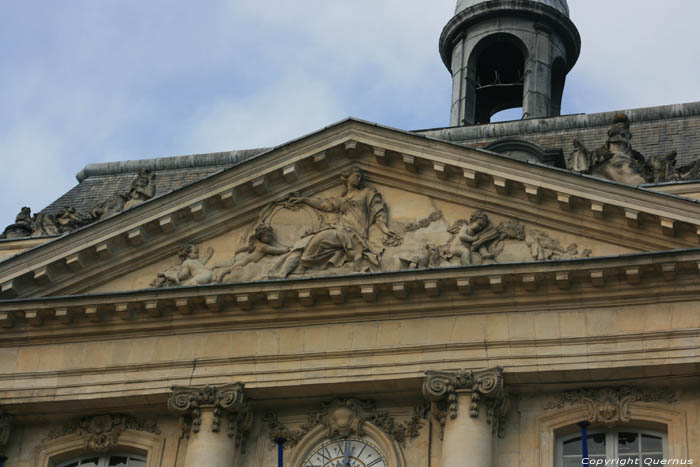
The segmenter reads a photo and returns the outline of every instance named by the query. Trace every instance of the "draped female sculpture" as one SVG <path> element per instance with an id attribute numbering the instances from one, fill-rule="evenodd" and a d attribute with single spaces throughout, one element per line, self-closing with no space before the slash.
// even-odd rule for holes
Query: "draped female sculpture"
<path id="1" fill-rule="evenodd" d="M 388 228 L 387 209 L 382 197 L 374 188 L 363 186 L 363 172 L 358 168 L 353 168 L 341 176 L 344 186 L 344 190 L 340 197 L 331 198 L 295 197 L 286 200 L 292 208 L 304 204 L 324 213 L 336 213 L 337 219 L 333 222 L 327 222 L 315 231 L 309 232 L 292 247 L 291 251 L 277 266 L 270 276 L 274 278 L 284 278 L 297 269 L 303 272 L 309 269 L 325 269 L 331 267 L 340 267 L 351 261 L 355 271 L 372 270 L 379 270 L 383 246 L 370 242 L 370 228 L 375 225 L 384 235 L 383 244 L 395 246 L 401 243 L 400 237 Z"/>

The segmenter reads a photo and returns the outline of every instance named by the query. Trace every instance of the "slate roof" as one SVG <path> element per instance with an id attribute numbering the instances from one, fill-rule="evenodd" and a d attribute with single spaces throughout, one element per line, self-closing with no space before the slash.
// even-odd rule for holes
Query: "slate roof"
<path id="1" fill-rule="evenodd" d="M 631 123 L 632 147 L 646 157 L 665 154 L 673 150 L 677 151 L 677 166 L 685 165 L 700 158 L 700 102 L 588 114 L 578 114 L 555 117 L 521 120 L 480 125 L 419 130 L 416 133 L 455 143 L 478 148 L 505 138 L 522 138 L 538 144 L 546 149 L 561 149 L 566 156 L 574 150 L 573 140 L 578 138 L 590 151 L 604 145 L 607 138 L 607 130 L 611 125 L 615 114 L 621 112 L 627 115 Z"/>
<path id="2" fill-rule="evenodd" d="M 623 112 L 631 119 L 632 147 L 645 156 L 661 155 L 676 149 L 678 166 L 700 159 L 700 102 L 591 114 L 583 114 L 495 123 L 482 125 L 418 130 L 414 133 L 470 147 L 484 147 L 490 143 L 509 138 L 519 138 L 529 140 L 547 149 L 561 149 L 565 155 L 573 151 L 573 139 L 578 138 L 590 151 L 606 143 L 608 129 L 616 113 Z M 78 212 L 87 213 L 94 207 L 115 193 L 127 193 L 135 176 L 142 167 L 156 171 L 156 196 L 160 196 L 270 150 L 270 147 L 245 150 L 94 164 L 89 164 L 76 175 L 79 184 L 45 208 L 43 212 L 56 213 L 65 206 L 73 206 Z"/>
<path id="3" fill-rule="evenodd" d="M 193 183 L 222 170 L 234 166 L 242 161 L 267 151 L 267 148 L 254 149 L 215 153 L 104 163 L 90 164 L 81 170 L 76 177 L 80 183 L 41 211 L 54 214 L 66 206 L 71 206 L 81 213 L 87 213 L 94 207 L 116 193 L 126 194 L 130 189 L 132 181 L 141 168 L 153 170 L 156 172 L 156 196 L 160 196 L 183 186 Z"/>

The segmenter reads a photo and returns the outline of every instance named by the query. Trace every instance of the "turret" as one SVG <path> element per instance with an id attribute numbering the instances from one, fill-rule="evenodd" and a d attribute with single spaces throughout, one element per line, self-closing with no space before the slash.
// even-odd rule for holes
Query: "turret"
<path id="1" fill-rule="evenodd" d="M 458 0 L 455 15 L 444 28 L 440 38 L 440 52 L 443 61 L 452 75 L 453 85 L 450 123 L 454 126 L 488 123 L 493 115 L 501 110 L 523 107 L 523 118 L 536 118 L 560 115 L 563 90 L 566 76 L 578 59 L 581 43 L 578 30 L 570 19 L 566 0 Z"/>

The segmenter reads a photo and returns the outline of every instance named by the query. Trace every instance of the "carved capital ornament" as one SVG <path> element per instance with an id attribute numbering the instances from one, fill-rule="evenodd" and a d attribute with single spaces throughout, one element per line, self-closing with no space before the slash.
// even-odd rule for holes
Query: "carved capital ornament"
<path id="1" fill-rule="evenodd" d="M 171 410 L 186 416 L 189 422 L 185 428 L 188 437 L 190 432 L 199 433 L 202 425 L 202 410 L 213 410 L 213 418 L 210 430 L 215 433 L 220 432 L 221 416 L 225 413 L 228 417 L 228 436 L 235 440 L 237 447 L 244 446 L 252 425 L 253 413 L 248 404 L 243 392 L 244 383 L 235 383 L 223 386 L 173 386 L 168 405 Z"/>
<path id="2" fill-rule="evenodd" d="M 428 371 L 424 380 L 423 391 L 424 395 L 429 401 L 433 402 L 432 407 L 433 416 L 437 419 L 444 431 L 447 416 L 454 420 L 458 415 L 458 407 L 457 392 L 471 392 L 470 417 L 479 418 L 479 403 L 483 402 L 487 409 L 487 421 L 501 436 L 502 423 L 509 409 L 509 400 L 503 384 L 503 367 L 497 367 L 483 370 L 461 370 L 454 372 Z"/>

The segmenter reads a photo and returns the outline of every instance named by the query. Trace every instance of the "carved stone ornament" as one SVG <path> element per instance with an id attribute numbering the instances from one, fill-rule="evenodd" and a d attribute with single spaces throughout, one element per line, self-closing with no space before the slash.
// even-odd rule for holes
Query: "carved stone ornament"
<path id="1" fill-rule="evenodd" d="M 585 405 L 588 411 L 587 420 L 591 423 L 600 423 L 608 425 L 612 425 L 631 421 L 629 404 L 633 402 L 657 402 L 672 403 L 678 401 L 675 393 L 667 389 L 647 388 L 642 388 L 627 386 L 593 389 L 584 389 L 568 391 L 559 394 L 557 399 L 550 401 L 545 405 L 545 409 L 560 409 L 570 405 Z"/>
<path id="2" fill-rule="evenodd" d="M 395 224 L 399 234 L 386 234 L 384 246 L 374 248 L 349 230 L 338 233 L 338 224 L 330 224 L 309 203 L 325 206 L 326 199 L 308 198 L 308 203 L 301 205 L 296 196 L 274 203 L 262 210 L 255 228 L 248 234 L 244 245 L 235 250 L 235 255 L 227 260 L 207 265 L 214 252 L 210 247 L 204 256 L 200 257 L 199 248 L 193 244 L 183 244 L 178 253 L 181 263 L 159 274 L 150 285 L 154 288 L 201 285 L 212 283 L 253 281 L 291 276 L 312 276 L 380 270 L 416 269 L 532 261 L 561 260 L 591 256 L 591 249 L 580 249 L 576 243 L 565 245 L 545 232 L 527 227 L 517 221 L 503 221 L 495 224 L 484 211 L 475 210 L 468 219 L 458 219 L 450 227 L 439 210 L 415 222 Z M 373 196 L 376 210 L 375 222 L 385 222 L 385 207 L 374 190 L 362 196 Z M 273 226 L 276 223 L 286 226 L 281 233 L 288 245 L 283 244 Z M 345 247 L 336 249 L 327 237 L 332 237 Z M 307 219 L 302 225 L 293 224 L 299 219 Z M 309 238 L 318 235 L 318 245 Z M 305 228 L 303 233 L 289 231 Z M 359 242 L 353 251 L 352 242 Z M 383 229 L 376 227 L 375 233 Z M 395 242 L 388 240 L 401 238 Z"/>
<path id="3" fill-rule="evenodd" d="M 638 152 L 632 149 L 631 142 L 630 121 L 625 114 L 620 113 L 615 115 L 613 122 L 608 131 L 608 137 L 606 143 L 598 149 L 590 151 L 578 140 L 574 140 L 574 151 L 567 157 L 566 164 L 570 170 L 633 185 L 674 181 L 697 180 L 700 176 L 700 161 L 695 161 L 688 165 L 676 167 L 676 151 L 671 151 L 663 155 L 656 155 L 646 158 Z"/>
<path id="4" fill-rule="evenodd" d="M 492 425 L 493 429 L 501 438 L 503 423 L 510 407 L 509 398 L 504 388 L 503 381 L 503 367 L 498 367 L 489 369 L 473 371 L 469 370 L 461 370 L 457 372 L 450 372 L 428 371 L 424 380 L 423 391 L 425 398 L 434 403 L 430 409 L 444 431 L 448 414 L 451 419 L 456 419 L 458 414 L 458 408 L 457 391 L 463 391 L 471 392 L 470 417 L 475 418 L 479 417 L 479 402 L 483 402 L 487 409 L 487 422 Z"/>
<path id="5" fill-rule="evenodd" d="M 57 214 L 37 213 L 32 217 L 30 207 L 23 207 L 15 219 L 15 223 L 8 226 L 0 236 L 0 239 L 9 239 L 49 235 L 64 235 L 91 223 L 118 213 L 142 203 L 153 197 L 156 191 L 155 182 L 156 174 L 150 170 L 141 169 L 133 180 L 129 192 L 125 194 L 115 193 L 108 199 L 91 209 L 89 214 L 79 213 L 73 206 L 65 206 Z"/>
<path id="6" fill-rule="evenodd" d="M 362 401 L 358 399 L 338 399 L 322 404 L 321 410 L 308 413 L 306 422 L 301 425 L 297 430 L 290 429 L 280 422 L 276 414 L 270 412 L 265 415 L 263 421 L 267 423 L 271 440 L 276 443 L 281 439 L 285 441 L 285 448 L 295 447 L 303 437 L 317 426 L 322 425 L 327 429 L 327 437 L 331 439 L 347 437 L 351 435 L 364 436 L 363 426 L 365 422 L 370 422 L 389 435 L 400 445 L 405 446 L 407 440 L 417 437 L 429 410 L 425 404 L 416 407 L 410 421 L 398 422 L 385 411 L 376 409 L 375 404 L 371 401 Z"/>
<path id="7" fill-rule="evenodd" d="M 120 435 L 127 429 L 160 434 L 160 431 L 155 422 L 141 419 L 132 416 L 124 415 L 102 414 L 81 419 L 70 423 L 58 430 L 54 430 L 49 433 L 48 439 L 53 439 L 70 434 L 77 433 L 83 437 L 86 448 L 93 452 L 99 453 L 103 453 L 118 447 Z"/>
<path id="8" fill-rule="evenodd" d="M 163 272 L 158 274 L 156 278 L 150 285 L 155 288 L 183 286 L 204 285 L 215 282 L 215 275 L 213 271 L 206 266 L 215 251 L 211 247 L 207 249 L 203 258 L 200 255 L 198 246 L 194 244 L 184 244 L 178 252 L 181 263 Z"/>
<path id="9" fill-rule="evenodd" d="M 170 409 L 187 417 L 185 425 L 186 433 L 189 438 L 190 432 L 197 433 L 201 430 L 202 419 L 201 414 L 203 409 L 213 410 L 213 420 L 210 428 L 212 432 L 219 433 L 221 426 L 221 417 L 226 413 L 228 420 L 228 437 L 234 439 L 237 447 L 244 448 L 252 426 L 253 418 L 253 413 L 244 396 L 243 389 L 244 383 L 235 383 L 230 385 L 220 386 L 186 387 L 174 386 L 168 403 Z"/>

